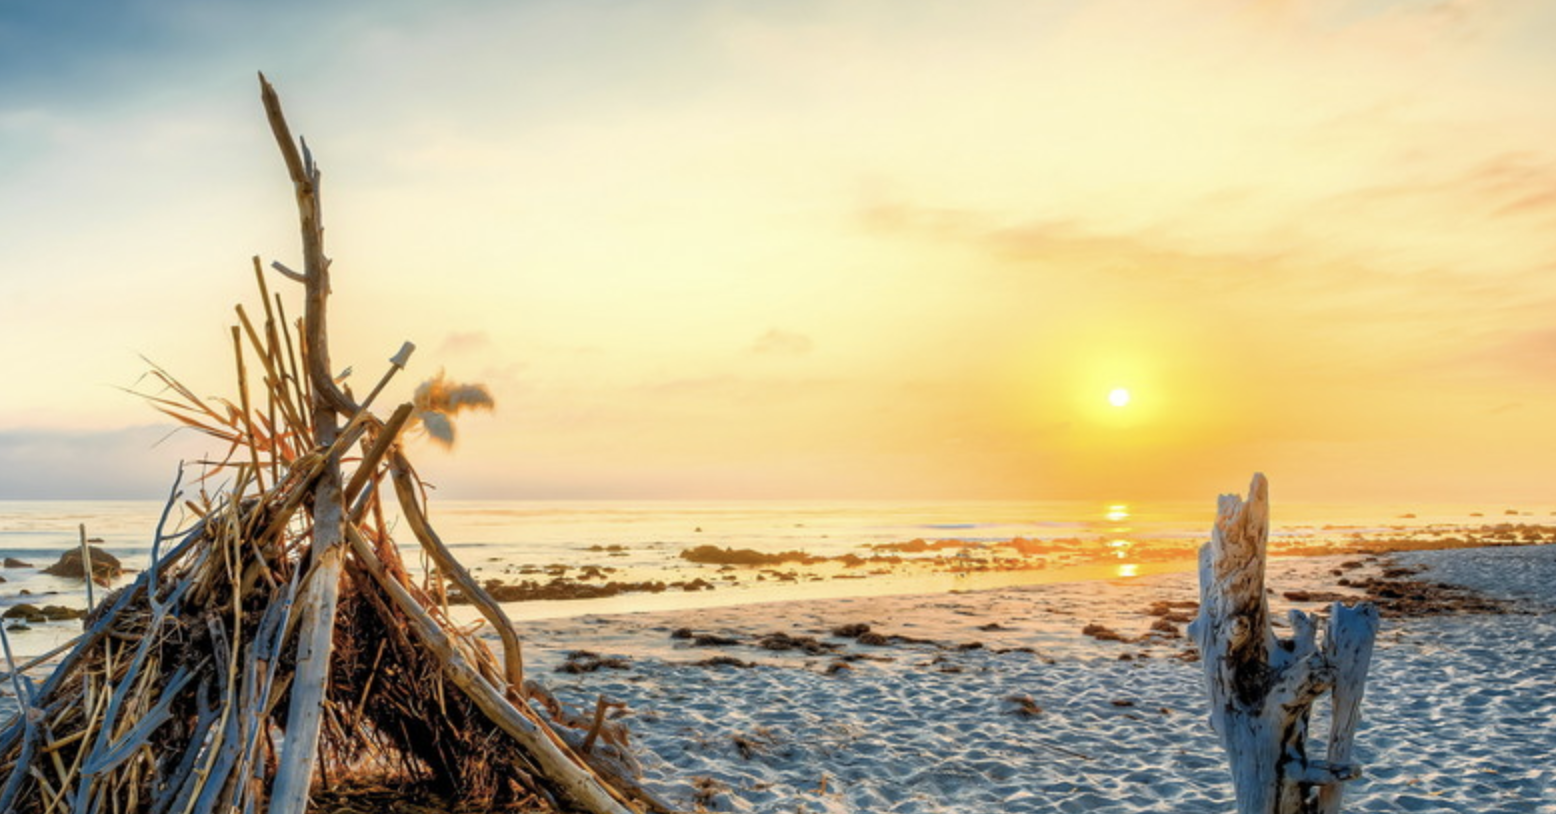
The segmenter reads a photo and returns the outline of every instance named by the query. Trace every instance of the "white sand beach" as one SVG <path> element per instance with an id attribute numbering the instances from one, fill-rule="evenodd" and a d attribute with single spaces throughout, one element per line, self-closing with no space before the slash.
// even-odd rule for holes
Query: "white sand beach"
<path id="1" fill-rule="evenodd" d="M 649 788 L 688 810 L 775 812 L 1209 812 L 1230 810 L 1231 788 L 1225 758 L 1209 726 L 1200 665 L 1184 658 L 1187 640 L 1150 627 L 1163 618 L 1152 603 L 1196 600 L 1195 574 L 1179 573 L 958 594 L 823 600 L 524 622 L 531 671 L 566 701 L 591 707 L 599 694 L 627 705 L 621 718 L 631 729 Z M 1356 752 L 1366 775 L 1348 787 L 1346 810 L 1364 812 L 1556 812 L 1556 621 L 1552 620 L 1556 546 L 1409 552 L 1341 569 L 1358 557 L 1276 558 L 1269 566 L 1272 607 L 1320 610 L 1328 603 L 1286 600 L 1287 591 L 1336 591 L 1337 572 L 1361 579 L 1390 568 L 1426 567 L 1418 579 L 1460 584 L 1512 602 L 1500 613 L 1445 612 L 1423 616 L 1385 616 L 1368 682 Z M 582 673 L 552 672 L 580 647 L 625 662 Z M 774 651 L 756 643 L 773 632 L 811 638 L 833 652 Z M 870 645 L 831 633 L 848 624 L 865 624 L 875 633 L 919 640 Z M 1088 623 L 1111 628 L 1127 641 L 1101 641 L 1081 632 Z M 739 645 L 697 646 L 698 635 L 736 639 Z M 718 656 L 753 665 L 708 664 Z"/>

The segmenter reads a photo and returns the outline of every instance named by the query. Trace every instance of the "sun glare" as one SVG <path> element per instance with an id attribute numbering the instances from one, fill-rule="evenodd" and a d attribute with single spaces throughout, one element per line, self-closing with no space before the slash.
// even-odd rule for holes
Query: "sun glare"
<path id="1" fill-rule="evenodd" d="M 1129 390 L 1122 388 L 1115 388 L 1109 393 L 1108 398 L 1109 403 L 1115 407 L 1123 407 L 1130 403 L 1131 397 Z"/>

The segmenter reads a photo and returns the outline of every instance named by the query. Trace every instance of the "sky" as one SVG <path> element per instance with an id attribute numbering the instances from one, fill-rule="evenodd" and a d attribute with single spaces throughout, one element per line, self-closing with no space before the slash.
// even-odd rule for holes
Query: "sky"
<path id="1" fill-rule="evenodd" d="M 1208 500 L 1265 471 L 1277 496 L 1308 501 L 1550 501 L 1556 478 L 1556 36 L 1556 5 L 1528 0 L 1158 0 L 743 2 L 704 0 L 221 2 L 182 0 L 0 4 L 0 499 L 161 497 L 179 460 L 220 451 L 213 442 L 173 429 L 129 390 L 156 391 L 143 376 L 151 359 L 203 394 L 230 395 L 232 305 L 257 306 L 250 257 L 301 266 L 291 188 L 258 103 L 256 70 L 268 75 L 323 170 L 327 253 L 333 258 L 332 359 L 369 387 L 405 339 L 419 350 L 384 399 L 399 400 L 436 372 L 491 388 L 496 411 L 461 417 L 453 451 L 413 440 L 411 454 L 443 495 L 467 498 Z"/>

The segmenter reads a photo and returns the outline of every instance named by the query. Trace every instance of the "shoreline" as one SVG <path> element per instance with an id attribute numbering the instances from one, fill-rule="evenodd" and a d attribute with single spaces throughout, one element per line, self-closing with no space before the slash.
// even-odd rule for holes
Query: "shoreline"
<path id="1" fill-rule="evenodd" d="M 719 811 L 897 812 L 901 813 L 1070 811 L 1145 812 L 1227 810 L 1232 793 L 1225 758 L 1209 727 L 1201 666 L 1189 657 L 1181 623 L 1164 626 L 1160 606 L 1197 601 L 1197 576 L 1176 571 L 1133 579 L 1059 583 L 959 594 L 830 599 L 542 620 L 522 626 L 530 672 L 566 702 L 586 708 L 601 696 L 626 704 L 621 716 L 639 745 L 649 787 L 673 803 Z M 1346 570 L 1347 556 L 1273 559 L 1268 566 L 1273 616 L 1290 607 L 1321 611 L 1341 578 L 1361 582 L 1394 570 L 1402 598 L 1439 574 L 1469 575 L 1486 587 L 1501 584 L 1496 562 L 1537 561 L 1541 576 L 1525 576 L 1538 597 L 1482 606 L 1473 593 L 1439 596 L 1436 604 L 1404 605 L 1385 617 L 1368 683 L 1356 753 L 1367 773 L 1347 790 L 1348 812 L 1544 812 L 1556 804 L 1555 733 L 1547 724 L 1556 714 L 1556 620 L 1548 585 L 1556 572 L 1556 545 L 1385 556 Z M 885 641 L 837 635 L 847 625 L 867 625 Z M 1117 640 L 1086 633 L 1093 626 L 1114 630 Z"/>
<path id="2" fill-rule="evenodd" d="M 676 610 L 584 614 L 519 622 L 528 672 L 564 703 L 587 711 L 601 696 L 624 705 L 613 714 L 628 727 L 649 790 L 687 811 L 929 814 L 1068 811 L 1132 813 L 1228 809 L 1232 793 L 1225 758 L 1209 726 L 1201 670 L 1181 629 L 1198 597 L 1197 572 L 1175 568 L 1152 574 L 944 593 L 795 599 Z M 1544 812 L 1556 803 L 1556 770 L 1547 766 L 1556 748 L 1556 692 L 1548 678 L 1556 673 L 1556 545 L 1540 545 L 1361 555 L 1272 558 L 1267 566 L 1273 616 L 1290 607 L 1321 611 L 1337 593 L 1359 599 L 1390 572 L 1401 601 L 1417 591 L 1410 583 L 1441 578 L 1507 594 L 1509 604 L 1479 607 L 1449 597 L 1384 616 L 1356 747 L 1366 775 L 1347 790 L 1347 812 Z"/>

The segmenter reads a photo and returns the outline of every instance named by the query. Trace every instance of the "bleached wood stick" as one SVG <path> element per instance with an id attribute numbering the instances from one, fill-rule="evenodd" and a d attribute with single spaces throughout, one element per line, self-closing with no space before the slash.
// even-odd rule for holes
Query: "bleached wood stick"
<path id="1" fill-rule="evenodd" d="M 344 520 L 341 465 L 338 452 L 330 452 L 313 490 L 312 566 L 300 603 L 300 622 L 295 669 L 286 726 L 286 737 L 271 794 L 271 814 L 300 814 L 307 809 L 307 795 L 315 768 L 338 596 Z M 304 333 L 306 345 L 304 365 L 311 388 L 310 412 L 316 448 L 331 451 L 339 435 L 338 414 L 356 412 L 333 383 L 328 352 L 327 301 L 330 291 L 328 261 L 324 254 L 318 171 L 309 155 L 305 164 L 293 139 L 275 90 L 261 73 L 261 97 L 267 118 L 294 186 L 304 256 L 305 300 Z"/>
<path id="2" fill-rule="evenodd" d="M 1332 604 L 1325 644 L 1325 656 L 1335 668 L 1336 675 L 1332 697 L 1333 721 L 1327 746 L 1327 764 L 1344 769 L 1345 775 L 1320 787 L 1316 814 L 1338 814 L 1343 800 L 1344 781 L 1360 777 L 1360 768 L 1351 764 L 1351 753 L 1355 731 L 1360 719 L 1360 707 L 1379 621 L 1378 610 L 1370 602 L 1350 608 L 1337 602 Z"/>
<path id="3" fill-rule="evenodd" d="M 87 611 L 89 616 L 95 608 L 94 593 L 94 587 L 95 575 L 93 571 L 91 556 L 85 525 L 78 524 L 79 532 L 82 563 L 86 579 Z"/>

